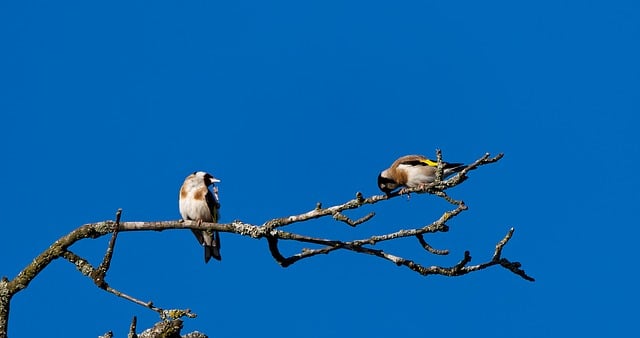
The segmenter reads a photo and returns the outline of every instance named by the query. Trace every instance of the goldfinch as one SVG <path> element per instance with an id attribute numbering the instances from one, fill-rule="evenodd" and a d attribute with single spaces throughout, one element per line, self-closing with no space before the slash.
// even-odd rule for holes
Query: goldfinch
<path id="1" fill-rule="evenodd" d="M 214 184 L 221 181 L 206 172 L 199 171 L 187 176 L 180 190 L 179 199 L 179 209 L 183 220 L 191 220 L 201 222 L 208 222 L 217 223 L 219 218 L 219 210 L 220 206 L 217 187 Z M 204 246 L 204 255 L 205 263 L 209 261 L 212 257 L 221 261 L 220 248 L 220 236 L 218 231 L 192 230 L 199 243 Z M 213 192 L 207 188 L 213 185 Z"/>
<path id="2" fill-rule="evenodd" d="M 399 187 L 415 188 L 434 182 L 437 168 L 437 162 L 429 159 L 421 155 L 407 155 L 399 158 L 387 169 L 383 170 L 378 177 L 378 188 L 387 195 Z M 466 166 L 461 163 L 449 163 L 443 162 L 443 179 L 453 174 L 462 170 Z"/>

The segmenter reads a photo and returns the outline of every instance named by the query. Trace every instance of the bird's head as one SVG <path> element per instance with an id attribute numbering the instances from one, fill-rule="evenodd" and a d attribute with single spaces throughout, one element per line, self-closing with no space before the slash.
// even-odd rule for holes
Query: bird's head
<path id="1" fill-rule="evenodd" d="M 210 174 L 202 171 L 197 171 L 199 172 L 194 172 L 192 175 L 198 180 L 202 181 L 207 186 L 214 185 L 212 184 L 217 183 L 221 181 Z"/>
<path id="2" fill-rule="evenodd" d="M 397 181 L 392 178 L 390 174 L 388 169 L 381 172 L 378 177 L 378 186 L 381 191 L 388 195 L 394 190 L 398 188 L 400 185 Z"/>

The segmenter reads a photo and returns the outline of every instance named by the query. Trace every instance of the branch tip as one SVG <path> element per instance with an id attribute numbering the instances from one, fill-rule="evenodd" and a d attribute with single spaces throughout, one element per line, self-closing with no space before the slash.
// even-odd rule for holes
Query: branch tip
<path id="1" fill-rule="evenodd" d="M 436 158 L 437 164 L 435 176 L 435 182 L 441 182 L 443 177 L 444 166 L 442 156 L 442 152 L 440 149 L 436 149 Z"/>
<path id="2" fill-rule="evenodd" d="M 432 247 L 424 240 L 424 236 L 421 234 L 417 234 L 416 237 L 423 248 L 427 251 L 434 254 L 439 255 L 448 255 L 449 251 L 445 249 L 443 250 L 439 250 Z"/>
<path id="3" fill-rule="evenodd" d="M 136 330 L 137 324 L 137 317 L 135 316 L 133 316 L 130 326 L 128 337 L 129 338 L 137 338 Z"/>
<path id="4" fill-rule="evenodd" d="M 122 212 L 122 208 L 119 208 L 116 213 L 116 227 L 119 226 Z"/>

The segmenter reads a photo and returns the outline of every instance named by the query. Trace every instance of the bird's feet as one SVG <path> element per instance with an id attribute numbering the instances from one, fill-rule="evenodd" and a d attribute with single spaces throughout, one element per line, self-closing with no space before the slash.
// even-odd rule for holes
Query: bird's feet
<path id="1" fill-rule="evenodd" d="M 407 200 L 410 200 L 411 197 L 410 192 L 408 187 L 404 187 L 398 191 L 398 194 L 401 195 L 406 194 L 407 196 Z"/>

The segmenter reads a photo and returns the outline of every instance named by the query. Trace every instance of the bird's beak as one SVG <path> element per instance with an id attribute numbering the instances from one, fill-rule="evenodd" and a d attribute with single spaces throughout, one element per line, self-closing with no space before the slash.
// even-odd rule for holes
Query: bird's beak
<path id="1" fill-rule="evenodd" d="M 211 178 L 211 182 L 213 183 L 217 183 L 221 181 L 220 180 L 216 178 Z"/>

